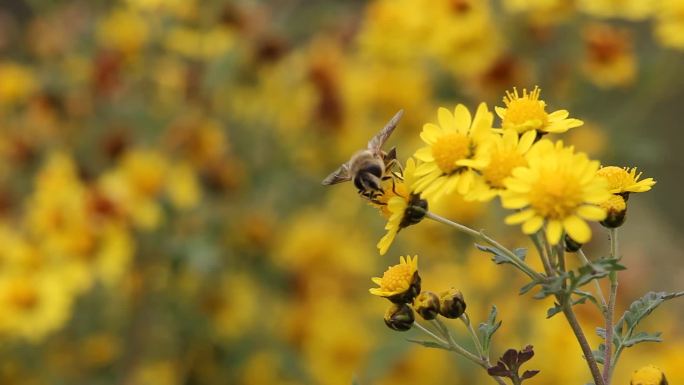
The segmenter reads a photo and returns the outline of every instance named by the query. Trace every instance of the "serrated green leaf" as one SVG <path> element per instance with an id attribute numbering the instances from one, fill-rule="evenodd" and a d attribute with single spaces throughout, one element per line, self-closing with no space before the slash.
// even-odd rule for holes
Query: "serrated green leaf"
<path id="1" fill-rule="evenodd" d="M 622 331 L 626 329 L 626 336 L 630 337 L 638 323 L 649 315 L 661 304 L 667 300 L 679 297 L 684 295 L 684 291 L 680 292 L 671 293 L 661 292 L 650 292 L 633 302 L 628 309 L 616 323 L 615 329 L 616 333 L 622 335 Z"/>
<path id="2" fill-rule="evenodd" d="M 484 352 L 488 354 L 491 343 L 492 335 L 498 330 L 502 323 L 501 321 L 497 321 L 496 319 L 498 312 L 497 307 L 494 305 L 490 311 L 489 315 L 486 322 L 480 324 L 478 328 L 480 335 L 480 339 L 482 342 Z"/>
<path id="3" fill-rule="evenodd" d="M 658 332 L 651 334 L 644 332 L 640 332 L 623 341 L 622 344 L 625 347 L 630 347 L 635 345 L 639 343 L 648 342 L 662 342 L 662 338 L 660 338 L 661 334 L 662 333 Z"/>

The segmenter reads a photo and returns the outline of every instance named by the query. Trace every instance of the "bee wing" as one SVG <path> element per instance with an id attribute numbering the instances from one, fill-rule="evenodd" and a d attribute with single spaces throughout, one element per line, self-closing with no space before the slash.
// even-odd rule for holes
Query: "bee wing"
<path id="1" fill-rule="evenodd" d="M 374 136 L 368 143 L 368 149 L 376 153 L 383 145 L 392 133 L 399 121 L 403 115 L 404 112 L 403 109 L 398 111 L 379 133 Z"/>
<path id="2" fill-rule="evenodd" d="M 327 176 L 322 182 L 323 185 L 331 185 L 351 180 L 349 165 L 348 163 L 343 163 L 338 169 Z"/>

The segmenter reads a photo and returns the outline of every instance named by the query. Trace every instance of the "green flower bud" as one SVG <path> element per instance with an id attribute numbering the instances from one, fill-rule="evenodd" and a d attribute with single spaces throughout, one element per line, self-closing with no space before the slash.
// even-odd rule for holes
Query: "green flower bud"
<path id="1" fill-rule="evenodd" d="M 434 320 L 439 313 L 440 306 L 440 302 L 439 298 L 436 293 L 429 291 L 424 291 L 415 298 L 414 303 L 414 309 L 423 319 L 428 320 Z"/>
<path id="2" fill-rule="evenodd" d="M 439 299 L 440 303 L 439 314 L 447 318 L 458 318 L 465 312 L 466 308 L 466 304 L 463 297 L 462 293 L 454 288 L 450 288 L 450 289 L 439 294 Z"/>
<path id="3" fill-rule="evenodd" d="M 392 304 L 387 310 L 384 317 L 384 322 L 390 329 L 398 331 L 407 331 L 411 328 L 415 320 L 413 311 L 409 305 L 405 304 Z"/>

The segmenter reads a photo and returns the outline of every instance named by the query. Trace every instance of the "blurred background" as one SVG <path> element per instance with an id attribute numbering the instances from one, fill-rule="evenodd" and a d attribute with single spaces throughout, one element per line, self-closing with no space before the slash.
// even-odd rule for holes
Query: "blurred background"
<path id="1" fill-rule="evenodd" d="M 628 271 L 621 273 L 618 312 L 649 290 L 681 290 L 684 273 L 681 196 L 684 162 L 681 103 L 684 97 L 684 0 L 507 0 L 241 1 L 147 0 L 96 1 L 2 0 L 0 8 L 0 384 L 127 384 L 136 385 L 224 384 L 452 384 L 493 383 L 473 365 L 443 352 L 414 346 L 404 340 L 415 332 L 401 334 L 387 329 L 381 320 L 387 303 L 368 294 L 371 281 L 402 255 L 418 254 L 425 289 L 440 290 L 453 286 L 463 290 L 473 322 L 480 323 L 494 303 L 504 323 L 494 342 L 494 355 L 532 343 L 537 354 L 526 368 L 542 370 L 529 384 L 584 384 L 590 380 L 579 349 L 562 317 L 544 319 L 549 302 L 516 295 L 524 279 L 507 266 L 496 266 L 467 239 L 445 227 L 425 222 L 401 232 L 387 255 L 380 258 L 374 245 L 383 233 L 384 218 L 357 197 L 351 184 L 322 188 L 320 181 L 366 142 L 400 107 L 407 112 L 390 141 L 403 161 L 419 147 L 421 124 L 436 120 L 437 107 L 464 103 L 472 109 L 481 101 L 501 106 L 505 89 L 540 86 L 551 111 L 563 108 L 586 123 L 561 137 L 607 165 L 635 166 L 658 181 L 653 191 L 632 198 L 621 245 Z M 631 371 L 651 363 L 663 368 L 672 384 L 684 383 L 684 307 L 681 300 L 663 305 L 643 327 L 664 332 L 665 343 L 640 345 L 626 352 L 616 371 L 616 384 L 627 384 Z M 504 226 L 498 204 L 476 204 L 451 195 L 434 211 L 490 233 L 507 245 L 528 245 L 517 227 Z M 595 347 L 601 315 L 588 304 L 576 308 Z M 607 234 L 597 227 L 587 253 L 595 259 L 608 253 Z M 460 328 L 456 337 L 467 345 L 469 336 Z"/>

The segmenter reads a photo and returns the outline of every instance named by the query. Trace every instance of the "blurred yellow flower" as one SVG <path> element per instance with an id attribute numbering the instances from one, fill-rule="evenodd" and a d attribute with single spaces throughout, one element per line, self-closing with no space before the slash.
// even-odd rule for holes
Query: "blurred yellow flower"
<path id="1" fill-rule="evenodd" d="M 519 134 L 529 130 L 535 130 L 541 135 L 548 133 L 562 133 L 567 131 L 572 128 L 580 126 L 584 123 L 580 120 L 567 117 L 570 115 L 567 110 L 558 110 L 548 114 L 545 110 L 547 105 L 544 101 L 539 99 L 541 90 L 537 86 L 529 93 L 524 88 L 521 96 L 515 87 L 512 92 L 507 91 L 503 101 L 506 107 L 495 107 L 496 114 L 502 119 L 502 129 L 515 129 Z"/>
<path id="2" fill-rule="evenodd" d="M 148 41 L 150 33 L 150 23 L 140 14 L 134 10 L 123 8 L 113 9 L 106 18 L 101 19 L 97 27 L 97 38 L 101 45 L 108 48 L 116 50 L 128 55 L 133 55 L 138 53 Z"/>
<path id="3" fill-rule="evenodd" d="M 42 339 L 48 334 L 55 331 L 63 326 L 70 316 L 73 297 L 64 281 L 65 277 L 47 272 L 31 274 L 0 274 L 0 332 L 25 338 L 33 342 L 37 342 Z"/>
<path id="4" fill-rule="evenodd" d="M 528 166 L 516 168 L 512 176 L 505 181 L 507 191 L 502 194 L 502 203 L 505 208 L 521 210 L 505 218 L 507 224 L 522 224 L 522 229 L 525 234 L 534 234 L 545 226 L 545 234 L 550 244 L 557 244 L 562 238 L 563 231 L 580 243 L 586 243 L 591 237 L 591 231 L 585 220 L 599 221 L 605 218 L 606 212 L 597 205 L 605 201 L 610 197 L 605 180 L 595 174 L 600 164 L 596 161 L 591 161 L 584 153 L 575 153 L 573 147 L 564 147 L 560 141 L 555 144 L 547 140 L 540 140 L 528 153 Z"/>
<path id="5" fill-rule="evenodd" d="M 231 30 L 227 28 L 219 26 L 213 28 L 206 31 L 200 31 L 185 27 L 178 26 L 169 31 L 166 37 L 165 44 L 166 49 L 170 51 L 190 58 L 202 60 L 210 59 L 224 55 L 234 46 L 235 37 Z"/>
<path id="6" fill-rule="evenodd" d="M 577 4 L 577 8 L 581 11 L 597 17 L 606 18 L 621 18 L 635 21 L 645 19 L 651 16 L 656 6 L 657 2 L 638 0 L 578 0 Z"/>
<path id="7" fill-rule="evenodd" d="M 453 113 L 444 107 L 438 110 L 439 125 L 429 123 L 425 124 L 420 135 L 424 142 L 428 145 L 416 151 L 414 157 L 422 162 L 415 170 L 416 180 L 411 186 L 424 197 L 437 201 L 443 194 L 448 194 L 455 190 L 460 194 L 466 195 L 471 188 L 476 175 L 476 171 L 481 171 L 488 163 L 488 157 L 482 145 L 493 134 L 492 129 L 493 115 L 487 108 L 486 104 L 480 103 L 473 119 L 467 108 L 461 104 L 457 105 Z"/>
<path id="8" fill-rule="evenodd" d="M 656 39 L 664 46 L 679 49 L 684 49 L 684 0 L 661 0 L 656 2 L 655 21 L 655 27 L 654 31 Z"/>
<path id="9" fill-rule="evenodd" d="M 181 163 L 170 166 L 168 173 L 168 181 L 167 188 L 170 201 L 177 209 L 188 209 L 197 205 L 201 198 L 201 188 L 199 184 L 198 178 L 192 166 L 188 163 Z"/>
<path id="10" fill-rule="evenodd" d="M 637 62 L 633 51 L 631 38 L 626 30 L 616 28 L 606 24 L 594 24 L 585 28 L 584 35 L 586 50 L 585 58 L 582 63 L 582 70 L 588 79 L 598 86 L 607 88 L 628 85 L 634 82 L 636 75 Z"/>
<path id="11" fill-rule="evenodd" d="M 657 367 L 653 365 L 647 365 L 637 370 L 633 373 L 630 381 L 630 385 L 667 385 L 668 383 L 666 379 L 665 374 Z"/>
<path id="12" fill-rule="evenodd" d="M 16 102 L 23 102 L 37 90 L 38 86 L 38 82 L 32 70 L 27 67 L 13 62 L 4 61 L 0 63 L 0 105 L 8 104 Z"/>

